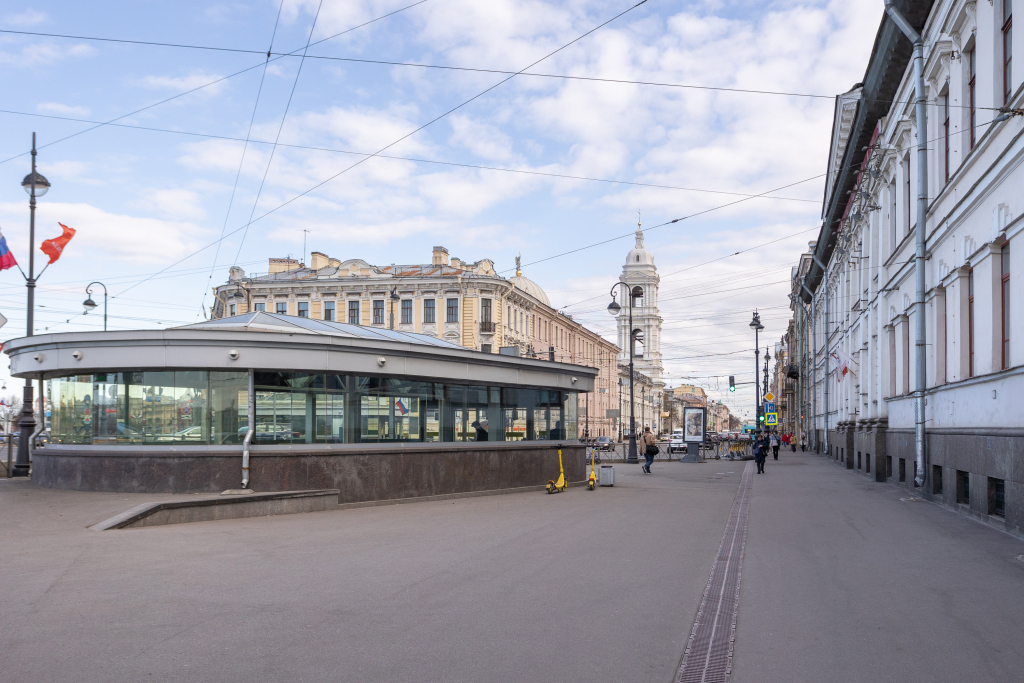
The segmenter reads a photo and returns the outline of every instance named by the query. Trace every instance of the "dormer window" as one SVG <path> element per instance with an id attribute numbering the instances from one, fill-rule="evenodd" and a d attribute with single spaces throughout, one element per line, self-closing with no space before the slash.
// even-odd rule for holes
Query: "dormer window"
<path id="1" fill-rule="evenodd" d="M 640 260 L 640 256 L 638 255 L 636 255 L 636 262 L 639 262 Z"/>

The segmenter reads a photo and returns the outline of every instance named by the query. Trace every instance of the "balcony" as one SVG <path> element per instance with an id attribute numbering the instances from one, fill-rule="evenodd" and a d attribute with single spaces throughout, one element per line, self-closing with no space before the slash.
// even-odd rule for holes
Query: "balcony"
<path id="1" fill-rule="evenodd" d="M 481 321 L 480 324 L 480 333 L 495 333 L 495 323 L 490 321 Z"/>

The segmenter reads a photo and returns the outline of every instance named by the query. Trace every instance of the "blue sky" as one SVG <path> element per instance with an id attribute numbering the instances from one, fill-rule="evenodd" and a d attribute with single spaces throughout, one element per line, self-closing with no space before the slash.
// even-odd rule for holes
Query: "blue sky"
<path id="1" fill-rule="evenodd" d="M 531 265 L 566 251 L 632 233 L 639 209 L 645 227 L 724 205 L 742 196 L 566 179 L 453 165 L 483 166 L 752 195 L 819 176 L 825 168 L 833 106 L 829 99 L 518 76 L 394 146 L 300 197 L 364 157 L 345 152 L 374 153 L 507 77 L 499 74 L 353 62 L 327 57 L 518 71 L 628 8 L 630 2 L 593 1 L 429 0 L 311 47 L 308 58 L 187 49 L 0 33 L 0 162 L 0 190 L 0 226 L 19 262 L 27 263 L 27 198 L 19 185 L 29 166 L 31 132 L 38 133 L 39 169 L 54 184 L 37 213 L 37 241 L 59 235 L 58 220 L 79 230 L 60 261 L 46 272 L 38 289 L 37 332 L 97 329 L 99 316 L 79 316 L 86 283 L 97 279 L 109 285 L 111 328 L 161 327 L 195 321 L 232 264 L 264 273 L 267 257 L 301 256 L 305 234 L 309 250 L 381 264 L 425 262 L 436 243 L 467 261 L 490 258 L 505 271 L 522 251 L 525 273 L 546 289 L 553 303 L 611 337 L 614 325 L 603 309 L 632 237 Z M 881 15 L 882 2 L 648 2 L 534 67 L 531 72 L 833 96 L 861 79 Z M 751 380 L 749 319 L 752 308 L 764 308 L 765 338 L 776 341 L 785 329 L 789 268 L 820 224 L 820 177 L 774 194 L 788 199 L 754 199 L 648 232 L 646 241 L 663 276 L 664 354 L 671 384 L 690 377 L 738 405 L 749 403 L 749 389 L 728 396 L 723 377 Z M 178 2 L 41 2 L 0 9 L 0 29 L 267 51 L 299 54 L 311 35 L 314 43 L 412 4 L 413 0 L 262 0 L 242 3 Z M 0 272 L 0 310 L 9 320 L 4 337 L 20 336 L 24 327 L 24 287 L 18 272 Z M 90 131 L 88 121 L 108 121 L 248 68 L 243 73 Z M 696 269 L 704 261 L 784 237 L 769 246 Z M 252 140 L 241 157 L 251 119 Z"/>

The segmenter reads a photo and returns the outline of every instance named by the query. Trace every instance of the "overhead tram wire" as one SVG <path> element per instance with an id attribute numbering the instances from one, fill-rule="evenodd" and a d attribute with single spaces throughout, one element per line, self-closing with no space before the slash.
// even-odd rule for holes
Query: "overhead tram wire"
<path id="1" fill-rule="evenodd" d="M 827 174 L 818 174 L 818 175 L 758 194 L 749 196 L 729 203 L 713 207 L 668 221 L 646 228 L 645 232 L 677 223 L 754 199 L 791 187 L 824 177 Z M 635 231 L 621 235 L 537 260 L 523 265 L 528 266 L 534 265 L 610 243 L 623 239 L 635 236 Z M 515 269 L 506 269 L 498 273 L 510 272 Z"/>
<path id="2" fill-rule="evenodd" d="M 526 73 L 503 70 L 372 59 L 321 55 L 306 55 L 307 59 L 338 61 L 379 65 L 503 75 L 518 75 L 532 77 L 673 88 L 804 98 L 834 100 L 838 95 L 808 93 L 672 83 L 615 78 L 576 76 L 560 74 Z M 31 36 L 146 46 L 246 54 L 267 54 L 259 50 L 152 41 L 100 37 L 0 29 L 0 33 Z M 882 102 L 891 105 L 912 104 L 914 100 L 902 102 L 865 97 L 865 101 Z M 297 56 L 295 51 L 287 53 L 270 53 L 280 58 Z M 975 106 L 974 109 L 1000 111 L 1000 107 L 983 107 Z M 927 100 L 926 105 L 937 106 L 941 103 L 937 100 Z M 970 108 L 970 105 L 947 105 L 957 108 Z"/>
<path id="3" fill-rule="evenodd" d="M 250 71 L 268 63 L 264 61 L 224 77 L 219 78 L 204 84 L 122 115 L 51 142 L 36 147 L 37 151 L 60 143 L 91 131 L 114 123 L 120 120 L 166 103 Z M 322 39 L 304 48 L 300 48 L 269 60 L 276 61 L 287 56 L 293 56 L 301 50 L 325 42 L 422 4 L 430 0 L 420 0 L 414 3 L 398 9 Z M 1 165 L 31 153 L 27 151 L 0 161 Z M 266 54 L 260 51 L 261 55 Z"/>
<path id="4" fill-rule="evenodd" d="M 274 208 L 262 214 L 258 217 L 224 236 L 225 237 L 247 228 L 252 224 L 274 213 L 297 200 L 307 195 L 340 176 L 431 125 L 512 79 L 518 74 L 513 74 L 441 114 L 382 148 L 373 154 L 364 158 L 291 198 Z M 567 48 L 635 9 L 648 0 L 642 0 L 632 6 L 527 66 L 523 70 L 530 68 Z M 212 246 L 212 243 L 187 256 L 168 267 L 172 267 Z M 114 297 L 142 283 L 140 282 L 114 296 Z M 154 276 L 162 272 L 158 271 Z"/>
<path id="5" fill-rule="evenodd" d="M 819 204 L 820 200 L 791 197 L 780 197 L 757 195 L 739 192 L 667 185 L 562 174 L 523 169 L 518 169 L 409 157 L 381 154 L 376 154 L 375 158 L 466 168 L 471 169 L 522 174 L 535 176 L 652 188 L 746 197 L 754 197 L 773 200 L 790 201 Z M 229 141 L 273 145 L 271 141 L 212 134 L 201 133 L 126 124 L 106 123 L 105 126 Z M 372 156 L 370 152 L 361 152 L 324 147 L 283 143 L 278 143 L 278 147 L 363 156 Z M 98 121 L 73 117 L 0 109 L 0 113 L 85 123 L 103 123 Z"/>
<path id="6" fill-rule="evenodd" d="M 200 313 L 205 314 L 205 300 L 211 284 L 223 238 L 230 216 L 237 188 L 251 136 L 253 126 L 264 84 L 271 53 L 283 6 L 284 0 L 280 0 L 279 7 L 267 53 L 267 58 L 265 62 L 246 135 L 245 141 L 234 181 L 221 231 L 221 241 L 219 241 L 212 260 L 207 283 L 203 290 L 203 294 L 200 306 Z M 198 321 L 198 312 L 196 317 Z"/>
<path id="7" fill-rule="evenodd" d="M 249 220 L 243 232 L 235 258 L 234 263 L 238 261 L 248 233 L 248 227 L 251 223 L 265 184 L 266 179 L 272 164 L 274 157 L 286 120 L 305 61 L 305 55 L 311 41 L 323 2 L 320 0 L 314 19 L 311 26 L 306 46 L 303 51 L 303 57 L 300 61 L 286 105 L 279 126 L 258 191 L 254 200 Z M 217 248 L 218 252 L 224 236 L 223 229 Z M 305 253 L 303 253 L 303 259 L 305 259 Z M 227 220 L 225 218 L 225 229 Z"/>

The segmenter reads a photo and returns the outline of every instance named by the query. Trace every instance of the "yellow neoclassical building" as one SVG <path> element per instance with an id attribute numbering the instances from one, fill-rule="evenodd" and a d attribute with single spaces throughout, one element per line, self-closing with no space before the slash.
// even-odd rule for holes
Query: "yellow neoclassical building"
<path id="1" fill-rule="evenodd" d="M 270 258 L 266 274 L 247 275 L 240 267 L 231 268 L 228 282 L 215 288 L 211 318 L 220 318 L 260 311 L 431 335 L 485 353 L 504 353 L 587 365 L 601 370 L 592 393 L 580 397 L 580 435 L 589 427 L 590 436 L 615 435 L 618 423 L 607 411 L 620 408 L 618 347 L 552 307 L 543 289 L 518 270 L 515 276 L 506 278 L 498 274 L 491 259 L 468 262 L 450 256 L 446 247 L 434 246 L 429 264 L 374 266 L 361 259 L 340 260 L 313 251 L 308 266 L 295 259 Z"/>

